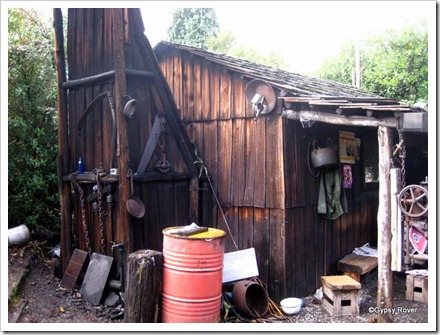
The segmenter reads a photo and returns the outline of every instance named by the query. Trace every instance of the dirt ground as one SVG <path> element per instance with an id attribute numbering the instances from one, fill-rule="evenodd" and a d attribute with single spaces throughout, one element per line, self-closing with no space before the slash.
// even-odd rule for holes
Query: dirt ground
<path id="1" fill-rule="evenodd" d="M 78 290 L 71 291 L 60 287 L 60 279 L 56 275 L 56 260 L 48 257 L 46 248 L 31 243 L 24 247 L 13 247 L 8 249 L 9 261 L 8 266 L 9 290 L 16 285 L 24 270 L 28 270 L 17 292 L 9 294 L 13 296 L 9 303 L 8 323 L 123 323 L 123 311 L 122 306 L 106 307 L 102 305 L 94 306 L 82 298 Z M 257 322 L 326 323 L 376 323 L 377 314 L 372 309 L 376 306 L 377 278 L 377 272 L 373 271 L 363 279 L 360 297 L 360 314 L 356 316 L 332 317 L 312 295 L 304 298 L 304 304 L 299 314 L 291 316 L 275 317 L 268 316 L 262 319 L 237 318 L 230 311 L 228 319 L 222 321 L 227 323 L 242 322 Z M 396 312 L 393 316 L 395 323 L 428 323 L 428 304 L 415 301 L 408 301 L 405 297 L 406 287 L 405 274 L 394 273 L 394 305 Z"/>

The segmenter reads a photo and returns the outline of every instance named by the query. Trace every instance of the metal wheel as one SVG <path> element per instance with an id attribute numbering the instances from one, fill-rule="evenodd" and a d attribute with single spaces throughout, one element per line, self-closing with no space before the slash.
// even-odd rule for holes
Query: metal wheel
<path id="1" fill-rule="evenodd" d="M 399 200 L 399 206 L 403 214 L 412 217 L 419 217 L 424 215 L 428 210 L 428 193 L 426 189 L 421 186 L 417 185 L 408 185 L 400 191 Z"/>

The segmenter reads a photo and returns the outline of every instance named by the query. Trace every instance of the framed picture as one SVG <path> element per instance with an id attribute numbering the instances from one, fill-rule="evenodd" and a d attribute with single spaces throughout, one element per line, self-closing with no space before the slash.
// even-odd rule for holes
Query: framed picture
<path id="1" fill-rule="evenodd" d="M 340 161 L 341 163 L 350 164 L 355 164 L 356 156 L 358 147 L 357 146 L 355 135 L 354 133 L 342 131 L 339 131 L 339 149 Z"/>

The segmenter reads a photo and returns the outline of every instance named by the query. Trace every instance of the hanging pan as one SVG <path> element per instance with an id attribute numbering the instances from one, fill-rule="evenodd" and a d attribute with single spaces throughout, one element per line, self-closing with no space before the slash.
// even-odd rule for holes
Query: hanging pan
<path id="1" fill-rule="evenodd" d="M 139 197 L 134 194 L 133 179 L 132 169 L 129 169 L 127 175 L 128 178 L 130 178 L 131 192 L 131 193 L 126 203 L 126 207 L 130 215 L 131 215 L 137 218 L 141 218 L 144 216 L 145 212 L 145 207 L 142 201 Z"/>

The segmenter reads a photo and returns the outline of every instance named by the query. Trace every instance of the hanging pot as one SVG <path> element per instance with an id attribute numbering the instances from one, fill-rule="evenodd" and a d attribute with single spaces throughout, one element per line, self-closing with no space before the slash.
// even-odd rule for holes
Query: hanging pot
<path id="1" fill-rule="evenodd" d="M 316 148 L 312 150 L 311 157 L 312 163 L 315 168 L 319 168 L 331 166 L 338 164 L 337 160 L 336 153 L 334 149 L 330 147 L 325 147 L 327 148 Z"/>
<path id="2" fill-rule="evenodd" d="M 137 218 L 141 218 L 144 216 L 145 212 L 145 207 L 141 199 L 134 194 L 133 180 L 133 176 L 130 168 L 127 175 L 130 179 L 131 190 L 131 194 L 127 200 L 126 205 L 127 211 L 128 209 L 129 214 Z"/>

